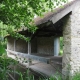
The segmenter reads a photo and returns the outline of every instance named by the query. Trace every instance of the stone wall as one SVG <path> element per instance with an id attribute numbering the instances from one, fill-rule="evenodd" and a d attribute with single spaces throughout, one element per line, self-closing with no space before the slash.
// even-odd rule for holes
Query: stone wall
<path id="1" fill-rule="evenodd" d="M 27 42 L 26 42 L 23 40 L 19 39 L 15 41 L 15 49 L 16 47 L 15 51 L 24 53 L 28 53 L 28 48 L 27 44 L 28 46 Z"/>
<path id="2" fill-rule="evenodd" d="M 38 53 L 38 54 L 50 54 L 50 55 L 54 55 L 54 40 L 53 37 L 38 37 L 38 38 L 35 38 L 31 41 L 31 53 Z M 24 41 L 24 40 L 18 39 L 18 40 L 16 40 L 14 38 L 11 38 L 11 37 L 8 38 L 7 49 L 9 49 L 9 50 L 17 51 L 17 52 L 28 53 L 28 45 L 27 42 Z M 15 41 L 15 44 L 14 44 L 14 41 Z M 14 45 L 15 45 L 15 46 Z M 15 48 L 15 49 L 14 49 Z"/>
<path id="3" fill-rule="evenodd" d="M 34 38 L 31 42 L 31 53 L 37 53 L 37 38 Z"/>
<path id="4" fill-rule="evenodd" d="M 7 49 L 12 50 L 14 50 L 14 38 L 8 37 L 7 40 Z"/>
<path id="5" fill-rule="evenodd" d="M 11 37 L 6 38 L 8 39 L 7 45 L 7 49 L 10 50 L 11 50 L 24 53 L 28 53 L 28 43 L 26 41 L 19 39 L 17 40 Z M 32 45 L 31 49 L 32 48 L 31 52 L 34 53 L 38 52 L 37 51 L 37 43 L 35 38 L 33 41 L 32 39 L 32 42 L 31 47 Z M 14 42 L 15 42 L 15 43 L 14 44 Z"/>
<path id="6" fill-rule="evenodd" d="M 54 38 L 52 37 L 38 37 L 37 42 L 37 53 L 42 54 L 47 54 L 54 55 Z"/>
<path id="7" fill-rule="evenodd" d="M 72 7 L 72 13 L 68 18 L 67 16 L 67 21 L 64 27 L 63 28 L 63 36 L 64 42 L 63 40 L 64 44 L 63 51 L 64 52 L 63 59 L 63 67 L 62 72 L 66 77 L 69 76 L 69 79 L 67 80 L 70 80 L 70 75 L 71 75 L 80 70 L 80 0 L 77 0 L 75 4 L 74 2 L 74 5 Z"/>

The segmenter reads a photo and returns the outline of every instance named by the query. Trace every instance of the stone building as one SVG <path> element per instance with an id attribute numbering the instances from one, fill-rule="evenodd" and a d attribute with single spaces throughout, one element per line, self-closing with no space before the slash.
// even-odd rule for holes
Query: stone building
<path id="1" fill-rule="evenodd" d="M 44 73 L 49 76 L 54 75 L 55 72 L 56 74 L 57 69 L 54 68 L 59 68 L 59 70 L 58 71 L 62 73 L 65 77 L 65 79 L 68 75 L 69 79 L 67 80 L 69 80 L 71 75 L 76 72 L 80 70 L 80 0 L 75 0 L 71 2 L 65 5 L 61 8 L 62 7 L 55 9 L 55 11 L 54 12 L 50 12 L 42 18 L 39 18 L 39 17 L 34 20 L 35 24 L 38 26 L 38 30 L 34 33 L 36 34 L 30 34 L 32 35 L 31 40 L 30 42 L 26 42 L 20 39 L 17 40 L 9 36 L 6 38 L 8 39 L 7 48 L 8 56 L 10 56 L 14 58 L 16 56 L 25 58 L 32 59 L 32 63 L 28 67 L 38 72 L 39 71 Z M 60 43 L 59 39 L 62 35 L 63 39 L 63 55 L 62 57 L 58 55 L 60 50 Z M 29 32 L 26 30 L 22 31 L 20 31 L 20 33 L 26 36 L 30 36 Z M 26 63 L 23 64 L 26 65 Z M 51 66 L 52 65 L 54 66 Z"/>

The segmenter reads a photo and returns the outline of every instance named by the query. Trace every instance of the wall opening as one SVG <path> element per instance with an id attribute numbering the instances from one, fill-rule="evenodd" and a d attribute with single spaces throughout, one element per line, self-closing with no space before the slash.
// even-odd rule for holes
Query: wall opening
<path id="1" fill-rule="evenodd" d="M 60 50 L 59 55 L 62 56 L 63 54 L 63 37 L 60 37 Z"/>

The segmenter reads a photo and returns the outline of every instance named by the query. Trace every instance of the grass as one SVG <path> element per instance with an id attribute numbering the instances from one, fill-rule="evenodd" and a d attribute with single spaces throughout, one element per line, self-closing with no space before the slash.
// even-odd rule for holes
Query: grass
<path id="1" fill-rule="evenodd" d="M 63 50 L 60 50 L 60 51 L 59 55 L 62 56 L 63 54 Z"/>
<path id="2" fill-rule="evenodd" d="M 60 37 L 60 50 L 59 55 L 62 56 L 63 54 L 63 37 Z"/>
<path id="3" fill-rule="evenodd" d="M 80 80 L 80 72 L 76 72 L 72 77 L 72 80 Z"/>

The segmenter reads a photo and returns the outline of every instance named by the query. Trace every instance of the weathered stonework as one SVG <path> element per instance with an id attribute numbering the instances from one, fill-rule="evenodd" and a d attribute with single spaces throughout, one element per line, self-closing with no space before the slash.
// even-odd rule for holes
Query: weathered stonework
<path id="1" fill-rule="evenodd" d="M 80 71 L 80 1 L 77 1 L 74 5 L 74 7 L 72 7 L 72 13 L 67 20 L 67 22 L 65 26 L 63 28 L 63 32 L 64 44 L 63 53 L 64 51 L 63 60 L 63 64 L 62 62 L 63 66 L 62 72 L 66 77 L 69 76 L 69 79 L 67 80 L 70 80 L 70 75 L 74 74 L 75 72 Z"/>
<path id="2" fill-rule="evenodd" d="M 12 50 L 14 50 L 14 39 L 9 37 L 8 39 L 7 37 L 7 49 Z"/>
<path id="3" fill-rule="evenodd" d="M 36 53 L 41 54 L 50 55 L 54 55 L 54 38 L 52 37 L 37 37 L 39 38 L 34 38 L 31 42 L 31 54 L 35 54 L 33 53 L 38 54 Z M 20 52 L 24 53 L 28 53 L 28 43 L 23 40 L 19 39 L 17 40 L 13 38 L 9 37 L 10 38 L 6 38 L 8 39 L 7 48 L 9 50 Z M 15 40 L 15 45 L 14 43 Z M 14 48 L 15 48 L 15 49 L 14 50 Z"/>
<path id="4" fill-rule="evenodd" d="M 54 55 L 54 38 L 52 37 L 39 37 L 37 40 L 37 53 L 39 54 L 43 54 L 48 55 L 46 54 L 50 55 Z"/>

